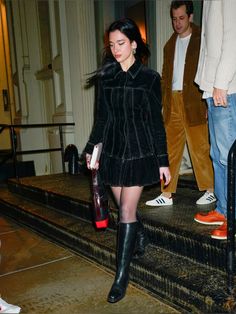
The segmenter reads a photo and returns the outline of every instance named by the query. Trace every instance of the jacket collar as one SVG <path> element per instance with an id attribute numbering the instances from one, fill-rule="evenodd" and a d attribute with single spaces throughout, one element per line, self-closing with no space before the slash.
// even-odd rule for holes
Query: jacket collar
<path id="1" fill-rule="evenodd" d="M 143 66 L 143 64 L 138 60 L 136 60 L 132 66 L 128 69 L 127 73 L 134 79 L 136 77 Z M 117 65 L 117 72 L 116 72 L 114 77 L 116 78 L 121 72 L 124 72 L 121 67 L 119 63 Z"/>

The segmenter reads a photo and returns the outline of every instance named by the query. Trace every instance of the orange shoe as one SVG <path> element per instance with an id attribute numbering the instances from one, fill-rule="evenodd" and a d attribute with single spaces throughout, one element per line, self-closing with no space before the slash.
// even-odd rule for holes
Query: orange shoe
<path id="1" fill-rule="evenodd" d="M 222 240 L 227 240 L 227 222 L 224 222 L 221 226 L 211 232 L 211 237 L 215 239 Z"/>
<path id="2" fill-rule="evenodd" d="M 203 212 L 199 213 L 196 214 L 194 218 L 195 221 L 201 223 L 201 224 L 212 225 L 222 225 L 226 220 L 225 216 L 219 213 L 215 210 L 214 210 L 207 213 Z"/>

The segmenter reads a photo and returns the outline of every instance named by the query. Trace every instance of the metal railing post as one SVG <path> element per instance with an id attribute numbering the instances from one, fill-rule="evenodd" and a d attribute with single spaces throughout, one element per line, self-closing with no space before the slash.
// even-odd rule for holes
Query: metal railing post
<path id="1" fill-rule="evenodd" d="M 227 204 L 227 235 L 228 233 L 227 240 L 227 284 L 228 292 L 232 295 L 234 292 L 234 285 L 235 263 L 235 183 L 236 161 L 236 139 L 231 147 L 228 156 L 228 175 Z"/>
<path id="2" fill-rule="evenodd" d="M 11 125 L 10 128 L 10 132 L 11 142 L 13 157 L 14 170 L 16 179 L 18 180 L 19 178 L 17 166 L 16 148 L 15 136 L 14 127 L 14 126 Z"/>
<path id="3" fill-rule="evenodd" d="M 64 145 L 63 136 L 62 127 L 60 124 L 59 126 L 60 142 L 61 151 L 62 165 L 63 173 L 65 173 L 65 169 L 64 154 Z"/>

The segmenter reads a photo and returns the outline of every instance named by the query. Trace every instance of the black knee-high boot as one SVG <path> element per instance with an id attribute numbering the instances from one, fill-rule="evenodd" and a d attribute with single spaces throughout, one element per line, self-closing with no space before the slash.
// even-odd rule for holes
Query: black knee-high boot
<path id="1" fill-rule="evenodd" d="M 113 284 L 108 296 L 108 302 L 113 303 L 117 302 L 122 299 L 125 295 L 128 284 L 129 278 L 129 268 L 135 246 L 137 231 L 138 226 L 138 222 L 134 222 L 130 223 L 119 223 L 118 237 L 117 254 L 117 269 L 114 283 Z"/>
<path id="2" fill-rule="evenodd" d="M 147 236 L 145 231 L 144 228 L 143 224 L 139 215 L 137 213 L 138 229 L 137 233 L 135 249 L 133 255 L 133 259 L 137 259 L 141 257 L 145 254 L 145 249 L 149 242 L 148 236 Z"/>

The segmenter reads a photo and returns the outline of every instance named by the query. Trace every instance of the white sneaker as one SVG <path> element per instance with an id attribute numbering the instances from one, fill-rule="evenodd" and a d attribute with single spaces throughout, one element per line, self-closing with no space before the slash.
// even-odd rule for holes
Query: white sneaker
<path id="1" fill-rule="evenodd" d="M 216 198 L 213 192 L 206 191 L 203 196 L 199 198 L 196 202 L 197 205 L 205 205 L 210 204 L 216 201 Z"/>
<path id="2" fill-rule="evenodd" d="M 172 197 L 170 198 L 168 198 L 164 196 L 162 194 L 160 195 L 156 198 L 152 200 L 146 202 L 145 204 L 149 206 L 166 206 L 173 205 L 173 201 Z"/>
<path id="3" fill-rule="evenodd" d="M 0 299 L 0 313 L 20 313 L 21 309 L 20 307 L 10 304 L 9 304 L 6 302 L 1 298 Z"/>

